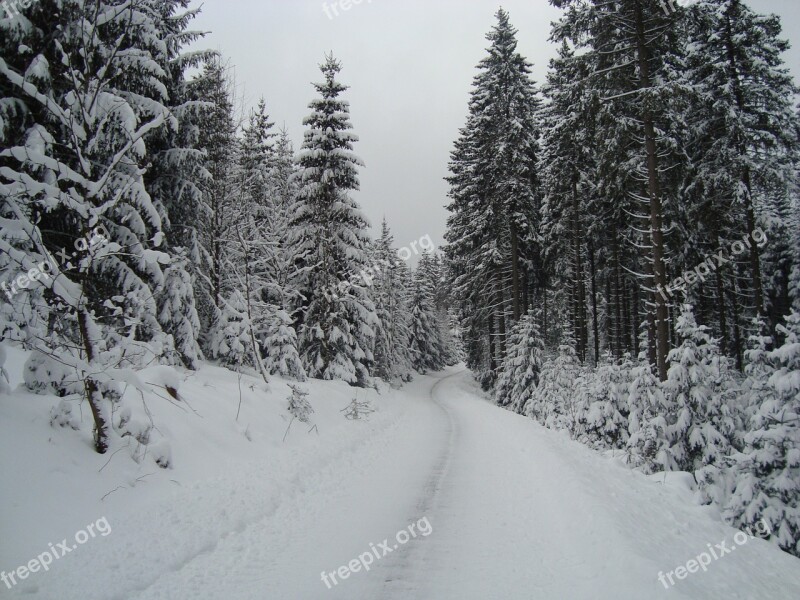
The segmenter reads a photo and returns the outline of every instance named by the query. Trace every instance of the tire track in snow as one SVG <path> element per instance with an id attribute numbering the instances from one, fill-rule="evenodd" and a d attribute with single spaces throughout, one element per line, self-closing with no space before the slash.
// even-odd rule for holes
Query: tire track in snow
<path id="1" fill-rule="evenodd" d="M 410 542 L 396 550 L 383 565 L 386 570 L 382 598 L 400 598 L 407 600 L 418 590 L 416 582 L 420 575 L 425 569 L 426 559 L 435 544 L 437 525 L 435 521 L 430 521 L 432 532 L 429 536 L 412 538 Z M 446 483 L 458 434 L 457 424 L 450 409 L 437 399 L 437 391 L 447 381 L 462 374 L 462 370 L 442 377 L 433 385 L 429 393 L 432 402 L 446 417 L 445 434 L 446 438 L 438 457 L 423 489 L 422 495 L 417 502 L 414 514 L 409 517 L 408 524 L 415 523 L 425 517 L 429 517 L 439 505 L 441 492 Z"/>

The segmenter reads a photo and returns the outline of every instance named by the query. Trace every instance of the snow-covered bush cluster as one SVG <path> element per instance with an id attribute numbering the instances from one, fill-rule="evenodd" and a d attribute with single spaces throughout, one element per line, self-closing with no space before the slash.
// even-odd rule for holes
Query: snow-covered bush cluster
<path id="1" fill-rule="evenodd" d="M 630 465 L 647 473 L 662 471 L 686 471 L 694 475 L 701 501 L 717 505 L 731 524 L 742 530 L 763 521 L 770 525 L 774 540 L 786 551 L 800 555 L 800 313 L 794 311 L 779 328 L 783 342 L 777 345 L 770 337 L 759 334 L 751 336 L 744 374 L 738 373 L 704 326 L 697 325 L 690 306 L 685 304 L 675 326 L 681 343 L 669 353 L 668 379 L 661 383 L 646 360 L 612 360 L 608 355 L 596 369 L 580 364 L 570 343 L 562 344 L 554 355 L 543 359 L 536 327 L 528 316 L 519 323 L 526 336 L 515 335 L 495 392 L 498 403 L 528 416 L 547 427 L 567 431 L 575 439 L 601 451 L 618 450 Z M 509 385 L 514 379 L 523 385 Z"/>

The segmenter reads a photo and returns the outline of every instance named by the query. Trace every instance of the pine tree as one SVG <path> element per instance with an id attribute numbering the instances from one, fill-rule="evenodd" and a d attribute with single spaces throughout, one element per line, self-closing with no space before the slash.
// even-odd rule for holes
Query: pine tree
<path id="1" fill-rule="evenodd" d="M 667 286 L 667 242 L 665 238 L 665 218 L 677 205 L 681 150 L 680 136 L 683 129 L 681 104 L 687 95 L 681 79 L 683 28 L 674 25 L 657 0 L 620 0 L 611 10 L 605 0 L 553 0 L 556 6 L 568 8 L 563 18 L 554 26 L 553 38 L 558 41 L 567 41 L 586 66 L 592 92 L 598 96 L 596 123 L 598 133 L 596 159 L 600 175 L 600 192 L 624 208 L 635 203 L 627 212 L 635 216 L 636 223 L 631 225 L 631 238 L 648 252 L 639 276 L 647 285 L 647 303 L 651 356 L 661 381 L 667 378 L 667 356 L 670 342 L 668 297 L 654 292 Z M 623 233 L 612 231 L 614 244 Z M 623 298 L 622 313 L 628 300 Z M 625 318 L 620 313 L 618 323 Z"/>
<path id="2" fill-rule="evenodd" d="M 462 306 L 462 324 L 467 345 L 467 362 L 480 380 L 491 383 L 506 351 L 506 331 L 527 309 L 527 283 L 533 279 L 529 268 L 536 260 L 536 246 L 530 243 L 535 238 L 537 131 L 535 116 L 538 105 L 537 91 L 530 77 L 530 65 L 517 51 L 516 30 L 511 26 L 508 14 L 501 9 L 496 15 L 497 24 L 487 36 L 490 43 L 487 56 L 479 63 L 470 99 L 468 119 L 451 156 L 450 198 L 446 253 L 455 273 L 454 292 Z"/>
<path id="3" fill-rule="evenodd" d="M 300 353 L 308 374 L 314 378 L 341 380 L 360 386 L 369 385 L 373 360 L 374 330 L 379 323 L 365 285 L 359 278 L 359 273 L 367 268 L 368 222 L 348 193 L 359 188 L 357 167 L 364 164 L 352 151 L 357 138 L 351 131 L 348 102 L 338 97 L 348 88 L 335 79 L 342 66 L 332 55 L 320 66 L 325 81 L 313 85 L 321 97 L 310 103 L 311 114 L 303 121 L 307 128 L 299 159 L 300 169 L 297 176 L 301 186 L 293 211 L 294 250 L 308 268 L 302 291 L 305 301 L 300 320 Z"/>
<path id="4" fill-rule="evenodd" d="M 385 220 L 383 220 L 381 235 L 375 242 L 372 254 L 374 282 L 372 288 L 372 296 L 381 325 L 377 330 L 375 344 L 375 375 L 389 382 L 406 381 L 410 378 L 411 364 L 410 327 L 411 319 L 408 290 L 410 275 L 403 261 L 399 260 L 393 237 Z"/>
<path id="5" fill-rule="evenodd" d="M 580 375 L 580 364 L 576 356 L 573 341 L 565 334 L 564 341 L 558 348 L 558 354 L 545 362 L 539 380 L 539 384 L 533 393 L 527 407 L 526 414 L 548 428 L 559 430 L 566 429 L 573 435 L 577 435 L 582 417 L 578 410 L 580 403 L 577 393 L 576 384 Z"/>
<path id="6" fill-rule="evenodd" d="M 670 408 L 664 395 L 662 385 L 649 361 L 646 348 L 640 356 L 638 362 L 630 371 L 631 382 L 628 395 L 629 409 L 629 417 L 628 430 L 630 435 L 626 447 L 626 457 L 628 464 L 640 469 L 649 474 L 659 471 L 675 470 L 676 464 L 669 450 L 669 441 L 667 437 L 668 422 L 665 415 Z"/>
<path id="7" fill-rule="evenodd" d="M 592 141 L 594 134 L 592 126 L 596 106 L 587 90 L 587 66 L 580 62 L 564 41 L 557 60 L 552 61 L 545 93 L 551 101 L 543 111 L 544 136 L 541 166 L 544 192 L 540 227 L 544 245 L 542 252 L 546 267 L 569 280 L 569 318 L 572 324 L 571 333 L 577 344 L 576 353 L 582 361 L 586 358 L 588 341 L 585 251 L 583 247 L 587 226 L 585 222 L 586 206 L 592 182 L 596 176 L 593 170 Z"/>
<path id="8" fill-rule="evenodd" d="M 184 258 L 176 257 L 165 271 L 163 289 L 158 295 L 158 318 L 165 331 L 171 332 L 174 346 L 178 362 L 191 369 L 195 369 L 199 366 L 199 362 L 203 357 L 198 341 L 200 329 L 200 323 L 195 304 L 191 277 Z"/>
<path id="9" fill-rule="evenodd" d="M 786 336 L 786 341 L 781 347 L 764 354 L 762 343 L 748 353 L 748 369 L 751 375 L 760 379 L 769 374 L 768 385 L 759 389 L 761 402 L 751 420 L 751 427 L 745 438 L 746 446 L 743 452 L 736 456 L 735 474 L 736 478 L 735 490 L 726 507 L 725 515 L 736 527 L 753 527 L 762 520 L 766 522 L 774 538 L 783 549 L 800 557 L 800 463 L 800 313 L 794 312 L 787 318 L 785 326 L 780 326 L 780 332 Z"/>
<path id="10" fill-rule="evenodd" d="M 586 406 L 583 428 L 588 441 L 592 445 L 601 449 L 613 448 L 618 449 L 625 448 L 629 439 L 628 428 L 629 403 L 628 398 L 630 382 L 629 375 L 633 365 L 628 354 L 620 364 L 607 355 L 605 361 L 589 375 L 585 376 Z"/>
<path id="11" fill-rule="evenodd" d="M 250 113 L 248 124 L 244 128 L 239 150 L 239 160 L 241 172 L 240 177 L 248 201 L 253 203 L 257 207 L 259 216 L 268 210 L 269 177 L 274 155 L 273 140 L 277 134 L 271 132 L 274 125 L 267 114 L 265 98 L 261 98 L 256 109 Z"/>
<path id="12" fill-rule="evenodd" d="M 188 29 L 200 8 L 188 9 L 191 0 L 140 0 L 137 5 L 141 11 L 150 11 L 159 30 L 158 36 L 162 41 L 153 57 L 165 74 L 164 84 L 167 91 L 165 103 L 173 117 L 162 127 L 152 131 L 145 137 L 149 162 L 144 178 L 145 186 L 161 218 L 164 237 L 162 248 L 174 258 L 164 276 L 180 287 L 177 293 L 167 281 L 158 291 L 159 321 L 165 332 L 171 335 L 176 346 L 174 353 L 186 367 L 194 368 L 202 356 L 198 344 L 201 335 L 200 324 L 197 316 L 193 290 L 197 285 L 197 270 L 200 254 L 197 233 L 201 215 L 202 194 L 200 183 L 204 179 L 202 153 L 197 147 L 201 108 L 190 96 L 187 83 L 187 70 L 201 67 L 214 56 L 212 52 L 201 51 L 185 52 L 186 46 L 202 38 L 204 33 Z M 173 315 L 165 306 L 178 311 Z"/>
<path id="13" fill-rule="evenodd" d="M 714 477 L 729 451 L 734 429 L 734 419 L 724 398 L 723 381 L 730 376 L 727 360 L 721 356 L 716 342 L 707 333 L 705 327 L 696 324 L 691 307 L 687 303 L 683 308 L 677 324 L 677 332 L 682 340 L 681 345 L 670 352 L 670 367 L 665 385 L 666 402 L 670 408 L 667 435 L 670 442 L 670 452 L 678 469 L 692 472 L 699 471 L 700 480 Z"/>
<path id="14" fill-rule="evenodd" d="M 243 295 L 239 290 L 235 290 L 228 299 L 223 299 L 223 307 L 219 312 L 208 343 L 208 353 L 210 358 L 219 360 L 224 365 L 238 371 L 243 366 L 250 366 L 255 367 L 251 336 L 251 329 L 253 325 L 247 313 L 247 303 Z"/>
<path id="15" fill-rule="evenodd" d="M 781 27 L 777 16 L 762 16 L 755 13 L 741 0 L 705 0 L 688 11 L 693 42 L 689 48 L 689 80 L 703 100 L 694 106 L 693 136 L 695 140 L 696 185 L 701 187 L 708 203 L 719 205 L 716 211 L 706 209 L 706 217 L 719 216 L 734 239 L 751 238 L 761 223 L 772 229 L 770 215 L 786 214 L 793 168 L 797 160 L 797 121 L 792 98 L 798 91 L 780 55 L 788 48 L 788 43 L 780 39 Z M 756 311 L 764 315 L 770 296 L 772 305 L 786 290 L 764 290 L 767 285 L 764 258 L 758 245 L 750 245 L 747 254 L 747 277 Z M 775 324 L 788 306 L 775 306 L 771 318 Z M 785 288 L 785 279 L 779 284 Z"/>
<path id="16" fill-rule="evenodd" d="M 236 125 L 233 110 L 232 85 L 227 68 L 218 56 L 205 65 L 202 74 L 191 83 L 190 92 L 195 100 L 203 103 L 197 145 L 204 152 L 203 167 L 205 176 L 201 183 L 201 203 L 199 210 L 201 217 L 198 221 L 198 250 L 201 254 L 194 258 L 199 264 L 196 280 L 197 287 L 195 293 L 203 331 L 207 333 L 203 342 L 208 343 L 217 333 L 213 331 L 214 324 L 221 322 L 219 313 L 225 305 L 225 298 L 232 295 L 234 284 L 228 277 L 227 267 L 231 262 L 228 251 L 236 242 L 236 228 L 243 210 L 249 208 L 242 205 L 241 175 L 236 167 L 237 148 Z"/>
<path id="17" fill-rule="evenodd" d="M 425 373 L 442 369 L 445 365 L 445 341 L 441 336 L 441 329 L 434 304 L 428 269 L 431 262 L 430 256 L 424 252 L 413 277 L 410 305 L 411 321 L 409 339 L 409 346 L 413 368 L 420 373 Z"/>
<path id="18" fill-rule="evenodd" d="M 266 319 L 266 329 L 260 337 L 261 346 L 265 360 L 265 365 L 269 372 L 301 381 L 305 381 L 306 375 L 299 354 L 297 344 L 297 336 L 290 317 L 285 311 L 271 304 Z"/>
<path id="19" fill-rule="evenodd" d="M 543 340 L 539 330 L 536 317 L 533 312 L 528 312 L 512 329 L 509 340 L 509 349 L 502 366 L 495 392 L 495 396 L 497 404 L 508 408 L 520 414 L 525 414 L 529 402 L 539 384 L 540 375 L 542 367 L 544 348 Z"/>

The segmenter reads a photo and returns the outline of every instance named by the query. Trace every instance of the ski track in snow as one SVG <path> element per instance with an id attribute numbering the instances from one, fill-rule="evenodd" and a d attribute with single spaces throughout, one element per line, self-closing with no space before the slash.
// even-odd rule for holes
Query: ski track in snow
<path id="1" fill-rule="evenodd" d="M 715 519 L 708 508 L 692 505 L 686 492 L 637 473 L 523 417 L 494 406 L 481 395 L 468 371 L 452 368 L 435 377 L 420 377 L 397 395 L 405 407 L 399 418 L 377 415 L 368 423 L 353 423 L 353 427 L 369 427 L 368 433 L 321 457 L 314 453 L 303 454 L 282 479 L 256 462 L 212 480 L 201 481 L 153 504 L 131 508 L 126 518 L 115 517 L 113 535 L 54 564 L 48 576 L 0 595 L 51 600 L 208 600 L 417 599 L 421 600 L 566 599 L 787 599 L 800 597 L 800 562 L 764 541 L 752 540 L 666 591 L 657 579 L 658 571 L 671 571 L 722 540 L 733 540 L 734 530 Z M 426 516 L 433 528 L 429 536 L 416 538 L 329 589 L 321 580 L 321 571 L 332 572 L 386 539 L 393 545 L 396 533 Z"/>

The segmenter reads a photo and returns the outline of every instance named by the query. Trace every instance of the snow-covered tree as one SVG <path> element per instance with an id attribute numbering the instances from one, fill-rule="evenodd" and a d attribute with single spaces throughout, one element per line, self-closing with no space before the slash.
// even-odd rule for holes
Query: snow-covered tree
<path id="1" fill-rule="evenodd" d="M 311 416 L 314 412 L 313 408 L 307 398 L 309 394 L 309 392 L 296 385 L 289 385 L 291 393 L 287 403 L 287 409 L 294 419 L 296 419 L 303 423 L 309 423 Z"/>
<path id="2" fill-rule="evenodd" d="M 668 378 L 664 385 L 666 400 L 669 409 L 667 435 L 670 442 L 670 452 L 678 469 L 693 472 L 703 469 L 699 479 L 710 477 L 720 468 L 723 459 L 729 452 L 734 429 L 734 419 L 724 396 L 723 382 L 729 377 L 729 367 L 727 359 L 721 355 L 715 340 L 709 336 L 705 327 L 697 325 L 690 305 L 684 304 L 677 322 L 676 330 L 682 341 L 681 345 L 670 352 Z"/>
<path id="3" fill-rule="evenodd" d="M 208 343 L 208 354 L 210 358 L 220 360 L 221 364 L 231 367 L 236 370 L 243 366 L 256 366 L 253 361 L 254 355 L 251 335 L 252 325 L 247 313 L 247 303 L 242 293 L 238 290 L 234 290 L 229 298 L 223 300 L 223 307 L 219 310 L 217 320 L 214 324 Z"/>
<path id="4" fill-rule="evenodd" d="M 453 282 L 454 293 L 461 309 L 461 323 L 469 368 L 474 370 L 478 379 L 491 387 L 506 350 L 507 332 L 527 310 L 527 300 L 536 278 L 533 272 L 536 261 L 535 227 L 534 220 L 537 189 L 536 161 L 538 149 L 536 115 L 538 92 L 530 76 L 530 65 L 517 49 L 517 30 L 511 25 L 508 13 L 501 8 L 496 14 L 497 22 L 487 36 L 490 46 L 485 57 L 479 64 L 469 102 L 469 115 L 452 152 L 449 170 L 450 198 L 446 254 L 456 277 Z"/>
<path id="5" fill-rule="evenodd" d="M 509 339 L 509 348 L 502 365 L 495 390 L 495 397 L 498 405 L 507 407 L 512 410 L 521 414 L 525 414 L 529 403 L 539 383 L 544 351 L 543 339 L 540 333 L 536 316 L 530 311 L 512 329 Z"/>
<path id="6" fill-rule="evenodd" d="M 301 381 L 305 381 L 306 375 L 297 349 L 297 336 L 292 324 L 290 316 L 282 309 L 273 305 L 269 305 L 266 320 L 266 330 L 259 337 L 264 359 L 264 363 L 269 372 Z"/>
<path id="7" fill-rule="evenodd" d="M 200 323 L 195 304 L 191 275 L 186 265 L 187 261 L 176 256 L 169 267 L 165 270 L 163 288 L 158 296 L 158 319 L 165 331 L 172 335 L 174 348 L 178 361 L 188 368 L 195 369 L 203 356 L 198 341 L 200 334 Z"/>
<path id="8" fill-rule="evenodd" d="M 626 447 L 626 456 L 628 464 L 640 469 L 647 474 L 665 470 L 673 470 L 676 466 L 669 449 L 667 434 L 668 423 L 666 415 L 668 406 L 663 392 L 662 385 L 647 358 L 648 352 L 644 349 L 637 362 L 630 371 L 631 382 L 628 391 L 629 414 L 628 423 L 629 438 Z"/>
<path id="9" fill-rule="evenodd" d="M 33 322 L 26 325 L 28 341 L 40 351 L 54 355 L 82 381 L 95 426 L 95 447 L 102 454 L 109 447 L 110 407 L 103 391 L 118 367 L 136 367 L 163 355 L 170 343 L 157 318 L 156 291 L 163 283 L 162 265 L 170 262 L 163 250 L 162 216 L 144 184 L 143 173 L 149 160 L 146 141 L 149 134 L 176 121 L 166 105 L 169 74 L 164 71 L 164 14 L 152 9 L 154 4 L 41 0 L 28 6 L 17 19 L 0 19 L 0 86 L 2 90 L 0 143 L 0 248 L 5 268 L 26 273 L 38 265 L 50 264 L 59 277 L 42 277 L 11 300 L 20 307 L 33 300 L 45 319 L 40 326 Z M 90 244 L 100 229 L 105 243 Z M 18 308 L 13 314 L 33 314 L 32 310 Z M 173 49 L 182 42 L 175 38 Z"/>
<path id="10" fill-rule="evenodd" d="M 411 315 L 409 309 L 409 289 L 410 275 L 404 262 L 399 259 L 397 251 L 394 247 L 394 239 L 384 219 L 380 237 L 375 241 L 371 255 L 372 269 L 368 276 L 373 280 L 371 293 L 381 325 L 376 329 L 375 350 L 375 375 L 389 382 L 408 381 L 412 367 L 410 332 Z"/>
<path id="11" fill-rule="evenodd" d="M 351 131 L 348 102 L 339 97 L 347 88 L 336 79 L 342 64 L 332 56 L 328 56 L 320 67 L 325 81 L 313 85 L 321 97 L 310 102 L 311 113 L 303 122 L 307 128 L 299 159 L 300 168 L 297 178 L 301 186 L 293 210 L 293 249 L 307 268 L 302 291 L 305 300 L 299 321 L 300 354 L 310 377 L 345 381 L 364 387 L 370 383 L 375 330 L 379 323 L 366 286 L 358 277 L 360 272 L 368 268 L 368 222 L 348 192 L 359 189 L 358 168 L 364 164 L 352 151 L 357 138 Z"/>
<path id="12" fill-rule="evenodd" d="M 576 388 L 576 384 L 581 373 L 581 367 L 576 355 L 573 342 L 566 335 L 564 342 L 559 346 L 557 355 L 545 361 L 539 379 L 539 384 L 530 398 L 525 414 L 548 428 L 559 430 L 566 429 L 573 435 L 577 434 L 581 423 L 580 402 Z"/>
<path id="13" fill-rule="evenodd" d="M 768 524 L 774 538 L 784 550 L 800 556 L 800 313 L 793 312 L 779 329 L 786 337 L 786 343 L 765 355 L 761 346 L 748 352 L 749 372 L 761 378 L 768 374 L 768 385 L 758 388 L 761 402 L 751 420 L 751 428 L 745 438 L 746 446 L 742 453 L 735 455 L 735 490 L 726 507 L 725 515 L 736 527 L 752 527 L 763 520 Z"/>
<path id="14" fill-rule="evenodd" d="M 430 278 L 427 272 L 430 261 L 430 256 L 424 252 L 413 275 L 413 281 L 411 287 L 410 312 L 411 318 L 409 340 L 409 344 L 413 368 L 420 373 L 425 373 L 442 369 L 445 365 L 445 341 L 442 337 L 442 327 L 434 305 L 433 290 L 430 286 Z"/>
<path id="15" fill-rule="evenodd" d="M 249 215 L 251 206 L 242 202 L 244 189 L 241 172 L 237 164 L 238 149 L 234 111 L 233 85 L 229 70 L 219 56 L 206 63 L 201 74 L 191 82 L 190 91 L 195 101 L 203 103 L 198 126 L 198 148 L 204 152 L 203 165 L 205 176 L 201 183 L 201 203 L 198 209 L 200 216 L 197 223 L 199 256 L 194 257 L 198 264 L 195 296 L 204 333 L 204 344 L 217 334 L 213 330 L 215 323 L 221 323 L 218 312 L 223 309 L 225 297 L 231 296 L 236 283 L 228 267 L 231 263 L 230 250 L 237 244 L 236 231 L 241 219 Z"/>
<path id="16" fill-rule="evenodd" d="M 616 448 L 624 448 L 628 440 L 628 397 L 630 382 L 629 377 L 633 364 L 627 354 L 621 362 L 614 361 L 608 354 L 604 362 L 593 372 L 584 376 L 584 391 L 586 407 L 583 419 L 583 431 L 589 444 L 601 449 Z"/>

